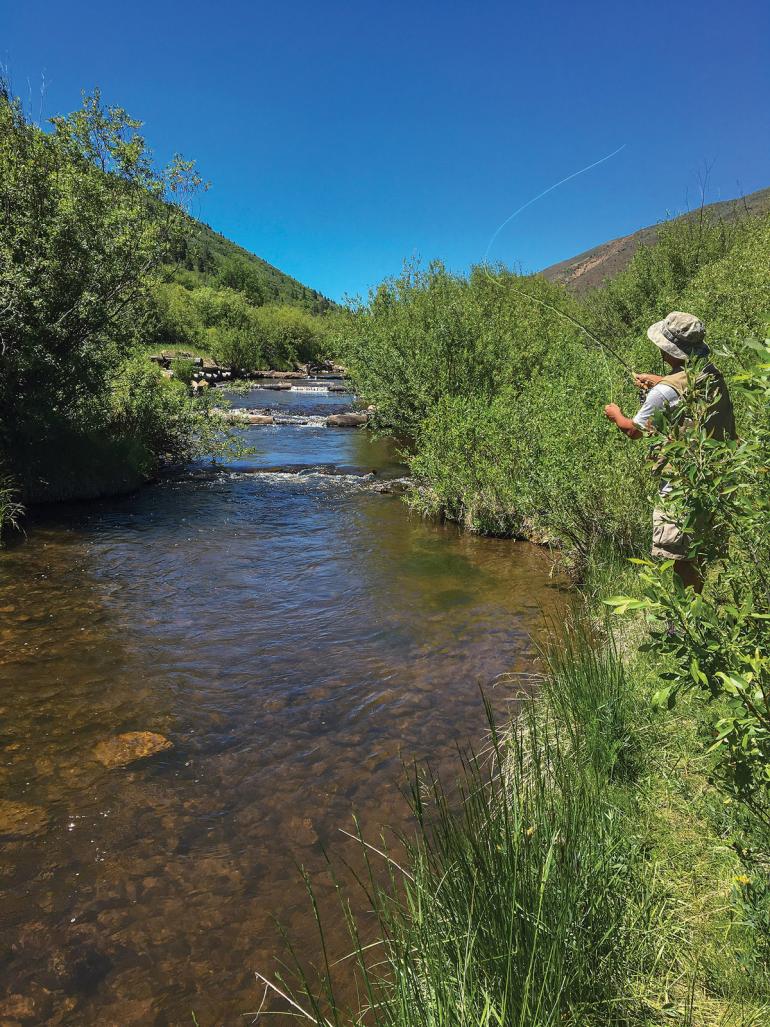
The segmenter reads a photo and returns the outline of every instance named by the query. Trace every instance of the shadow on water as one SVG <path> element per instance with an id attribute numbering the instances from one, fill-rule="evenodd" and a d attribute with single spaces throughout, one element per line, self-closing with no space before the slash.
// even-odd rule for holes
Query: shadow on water
<path id="1" fill-rule="evenodd" d="M 38 1024 L 189 1024 L 193 1008 L 201 1024 L 234 1024 L 259 1001 L 253 970 L 270 973 L 283 949 L 272 918 L 277 916 L 305 952 L 314 953 L 317 942 L 296 864 L 306 865 L 325 909 L 337 908 L 321 848 L 341 852 L 353 807 L 360 812 L 364 832 L 376 837 L 383 825 L 405 826 L 400 760 L 429 759 L 440 769 L 451 768 L 454 743 L 485 731 L 478 686 L 490 688 L 502 673 L 532 667 L 532 634 L 563 601 L 544 553 L 531 546 L 469 536 L 410 516 L 404 505 L 345 476 L 240 474 L 237 463 L 203 479 L 181 476 L 121 500 L 45 511 L 29 528 L 29 539 L 0 558 L 0 738 L 2 742 L 0 824 L 0 1017 Z M 256 467 L 317 462 L 376 470 L 379 477 L 403 473 L 387 443 L 360 431 L 273 426 L 248 429 Z M 175 748 L 125 767 L 107 770 L 93 755 L 96 745 L 121 731 L 159 731 Z M 508 693 L 491 689 L 499 712 L 510 706 Z M 332 912 L 332 943 L 344 944 Z"/>

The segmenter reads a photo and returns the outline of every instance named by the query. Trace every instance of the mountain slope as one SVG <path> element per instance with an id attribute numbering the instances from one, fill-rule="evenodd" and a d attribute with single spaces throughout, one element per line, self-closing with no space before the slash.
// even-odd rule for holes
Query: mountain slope
<path id="1" fill-rule="evenodd" d="M 176 263 L 172 271 L 172 277 L 189 284 L 231 288 L 242 293 L 255 305 L 274 304 L 292 306 L 314 314 L 321 313 L 337 305 L 318 291 L 307 286 L 278 269 L 263 259 L 233 242 L 204 223 L 191 218 L 194 224 L 189 238 L 175 255 Z"/>
<path id="2" fill-rule="evenodd" d="M 654 243 L 658 233 L 658 226 L 650 226 L 602 244 L 571 258 L 548 267 L 540 272 L 548 280 L 561 283 L 574 292 L 581 293 L 598 286 L 606 279 L 614 276 L 627 267 L 638 247 Z M 713 216 L 730 220 L 743 213 L 762 214 L 770 211 L 770 187 L 741 198 L 709 204 L 704 209 Z M 677 220 L 695 219 L 701 214 L 698 209 L 680 216 Z"/>

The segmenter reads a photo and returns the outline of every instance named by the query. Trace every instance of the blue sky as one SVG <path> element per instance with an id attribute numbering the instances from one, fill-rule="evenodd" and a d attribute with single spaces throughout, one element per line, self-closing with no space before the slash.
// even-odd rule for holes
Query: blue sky
<path id="1" fill-rule="evenodd" d="M 622 153 L 532 205 L 498 235 L 489 257 L 533 271 L 699 201 L 699 174 L 711 164 L 708 199 L 716 200 L 770 185 L 770 5 L 764 0 L 745 2 L 549 2 L 303 2 L 134 0 L 130 5 L 69 0 L 0 0 L 0 58 L 37 120 L 77 107 L 81 90 L 100 86 L 105 98 L 146 121 L 145 134 L 161 160 L 176 150 L 195 159 L 213 188 L 196 202 L 195 214 L 234 240 L 332 298 L 359 293 L 398 270 L 406 257 L 441 258 L 458 272 L 481 260 L 495 230 L 515 209 L 556 181 L 626 144 Z"/>

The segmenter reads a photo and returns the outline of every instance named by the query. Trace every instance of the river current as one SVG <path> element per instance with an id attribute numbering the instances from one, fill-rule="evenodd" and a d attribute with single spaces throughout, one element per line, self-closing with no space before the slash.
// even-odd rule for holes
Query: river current
<path id="1" fill-rule="evenodd" d="M 225 1025 L 249 1023 L 263 996 L 254 971 L 270 976 L 286 952 L 274 919 L 286 927 L 303 958 L 314 959 L 319 946 L 298 865 L 307 867 L 329 924 L 331 948 L 340 956 L 347 951 L 324 854 L 350 857 L 356 845 L 341 833 L 357 810 L 364 835 L 377 842 L 383 828 L 407 825 L 402 763 L 426 760 L 450 777 L 457 767 L 455 744 L 484 737 L 483 687 L 500 716 L 512 707 L 511 675 L 532 670 L 534 641 L 547 614 L 563 605 L 545 553 L 528 544 L 477 538 L 411 514 L 386 483 L 405 474 L 392 445 L 359 429 L 325 427 L 323 416 L 350 407 L 350 396 L 320 392 L 254 392 L 232 398 L 236 405 L 277 411 L 288 423 L 250 427 L 243 432 L 254 453 L 215 469 L 202 465 L 121 499 L 48 509 L 30 518 L 26 540 L 0 555 L 0 1023 L 134 1026 Z M 131 730 L 158 732 L 174 747 L 125 766 L 107 767 L 95 757 L 100 744 Z"/>

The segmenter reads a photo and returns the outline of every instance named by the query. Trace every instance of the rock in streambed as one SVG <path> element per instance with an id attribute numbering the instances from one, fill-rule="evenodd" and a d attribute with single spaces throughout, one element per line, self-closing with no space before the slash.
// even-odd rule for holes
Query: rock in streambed
<path id="1" fill-rule="evenodd" d="M 351 412 L 330 415 L 326 420 L 327 427 L 359 427 L 368 424 L 368 417 L 367 413 Z"/>
<path id="2" fill-rule="evenodd" d="M 120 767 L 169 749 L 173 747 L 173 743 L 162 735 L 154 732 L 140 731 L 134 731 L 121 734 L 101 742 L 96 745 L 94 752 L 96 759 L 108 768 Z"/>
<path id="3" fill-rule="evenodd" d="M 42 808 L 23 804 L 8 800 L 0 800 L 0 836 L 29 836 L 39 833 L 46 827 L 48 818 L 46 812 Z"/>

